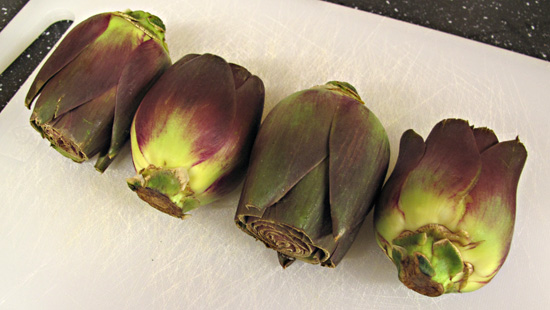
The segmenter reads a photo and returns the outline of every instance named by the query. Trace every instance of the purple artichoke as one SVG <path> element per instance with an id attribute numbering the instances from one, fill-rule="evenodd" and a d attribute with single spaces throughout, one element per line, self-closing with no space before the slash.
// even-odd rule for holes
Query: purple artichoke
<path id="1" fill-rule="evenodd" d="M 164 39 L 165 26 L 158 17 L 142 11 L 129 11 L 98 14 L 82 22 L 69 32 L 42 67 L 30 88 L 25 101 L 26 106 L 30 108 L 32 101 L 39 95 L 30 119 L 32 126 L 51 142 L 52 147 L 65 156 L 77 162 L 85 161 L 99 153 L 96 169 L 103 172 L 108 166 L 128 139 L 131 122 L 135 112 L 146 91 L 171 63 Z"/>
<path id="2" fill-rule="evenodd" d="M 277 251 L 280 263 L 284 268 L 297 259 L 322 266 L 334 267 L 340 262 L 351 245 L 373 203 L 385 177 L 389 159 L 389 143 L 385 130 L 377 118 L 363 103 L 352 86 L 342 82 L 330 82 L 324 85 L 298 92 L 281 101 L 268 115 L 261 127 L 253 147 L 251 161 L 235 218 L 237 226 L 269 247 Z"/>
<path id="3" fill-rule="evenodd" d="M 145 96 L 135 116 L 131 131 L 132 154 L 137 176 L 127 180 L 130 187 L 141 198 L 157 209 L 176 217 L 184 218 L 188 211 L 216 200 L 236 188 L 244 176 L 248 163 L 250 151 L 260 123 L 264 105 L 264 87 L 262 81 L 242 67 L 234 64 L 230 64 L 220 57 L 208 54 L 200 55 L 191 54 L 184 57 L 169 68 Z"/>
<path id="4" fill-rule="evenodd" d="M 425 141 L 412 130 L 406 131 L 401 138 L 400 149 L 395 169 L 385 185 L 375 209 L 374 220 L 376 237 L 379 245 L 397 267 L 399 279 L 409 288 L 428 296 L 438 296 L 445 293 L 474 291 L 488 283 L 498 272 L 505 260 L 509 251 L 514 227 L 516 206 L 516 191 L 520 175 L 527 157 L 526 149 L 518 139 L 500 143 L 491 129 L 470 127 L 466 121 L 455 119 L 447 119 L 437 124 Z"/>

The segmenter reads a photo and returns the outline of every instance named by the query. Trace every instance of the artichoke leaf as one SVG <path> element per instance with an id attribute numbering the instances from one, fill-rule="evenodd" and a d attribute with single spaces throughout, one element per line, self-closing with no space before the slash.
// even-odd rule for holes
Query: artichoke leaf
<path id="1" fill-rule="evenodd" d="M 74 60 L 88 45 L 96 40 L 108 27 L 111 16 L 109 13 L 104 13 L 93 16 L 74 27 L 59 44 L 47 61 L 39 71 L 30 88 L 25 100 L 25 107 L 30 108 L 32 102 L 39 93 L 45 84 L 68 64 Z"/>
<path id="2" fill-rule="evenodd" d="M 324 95 L 317 91 L 307 90 L 291 95 L 278 104 L 269 114 L 264 121 L 257 136 L 252 153 L 247 180 L 240 201 L 238 215 L 245 208 L 255 208 L 260 210 L 260 214 L 283 197 L 308 173 L 323 161 L 328 156 L 328 138 L 331 124 L 336 105 L 319 97 Z M 256 161 L 255 158 L 262 158 Z"/>

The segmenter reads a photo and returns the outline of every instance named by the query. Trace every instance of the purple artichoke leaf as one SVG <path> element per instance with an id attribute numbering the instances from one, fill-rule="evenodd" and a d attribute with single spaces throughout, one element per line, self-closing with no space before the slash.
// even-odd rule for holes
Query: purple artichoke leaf
<path id="1" fill-rule="evenodd" d="M 485 127 L 481 127 L 479 128 L 475 128 L 474 127 L 473 132 L 479 152 L 480 153 L 484 152 L 485 150 L 499 142 L 497 137 L 494 132 L 490 129 Z"/>
<path id="2" fill-rule="evenodd" d="M 129 56 L 134 48 L 134 43 L 130 40 L 122 40 L 118 45 L 111 42 L 106 42 L 102 40 L 91 45 L 76 58 L 76 60 L 67 66 L 55 76 L 57 77 L 52 82 L 59 82 L 53 84 L 51 88 L 49 82 L 45 87 L 40 97 L 50 98 L 50 100 L 57 100 L 57 105 L 55 118 L 99 96 L 112 88 L 117 86 L 123 69 L 126 65 Z M 125 33 L 115 27 L 114 29 L 109 28 L 104 34 L 107 38 L 123 38 Z M 134 26 L 128 23 L 128 27 L 134 27 Z"/>
<path id="3" fill-rule="evenodd" d="M 142 99 L 146 93 L 154 83 L 171 64 L 170 59 L 164 48 L 154 40 L 147 40 L 140 45 L 132 54 L 123 70 L 118 83 L 114 118 L 110 149 L 107 156 L 113 159 L 127 140 L 130 130 L 130 126 L 134 115 Z"/>
<path id="4" fill-rule="evenodd" d="M 465 260 L 471 262 L 475 267 L 471 281 L 477 281 L 482 285 L 488 282 L 498 271 L 504 262 L 509 252 L 513 234 L 516 211 L 516 194 L 520 176 L 527 158 L 527 152 L 523 144 L 518 139 L 499 143 L 487 149 L 481 154 L 482 164 L 482 171 L 476 187 L 470 192 L 471 202 L 466 205 L 466 212 L 456 228 L 468 231 L 472 238 L 472 242 L 479 245 L 463 253 Z M 487 259 L 483 256 L 478 254 L 478 251 L 485 251 L 491 253 L 491 259 Z"/>
<path id="5" fill-rule="evenodd" d="M 470 127 L 466 121 L 455 119 L 448 119 L 439 123 L 434 127 L 426 140 L 426 149 L 423 157 L 415 168 L 408 176 L 401 189 L 402 193 L 400 199 L 401 209 L 405 212 L 412 212 L 419 215 L 416 218 L 426 221 L 424 225 L 433 222 L 457 223 L 463 213 L 455 208 L 464 207 L 459 203 L 475 185 L 481 170 L 481 161 L 475 138 Z M 428 207 L 433 209 L 428 213 L 439 214 L 437 219 L 421 216 L 419 212 L 426 212 Z M 426 204 L 426 199 L 437 199 L 438 204 Z M 425 193 L 422 201 L 417 200 L 419 193 Z M 426 194 L 431 195 L 426 198 Z"/>
<path id="6" fill-rule="evenodd" d="M 177 61 L 177 64 L 180 66 L 202 55 L 200 54 L 187 54 L 185 55 Z"/>
<path id="7" fill-rule="evenodd" d="M 32 102 L 42 89 L 45 84 L 54 76 L 77 57 L 84 50 L 101 35 L 108 27 L 111 16 L 109 13 L 104 13 L 93 16 L 77 25 L 68 33 L 42 67 L 38 73 L 31 86 L 25 100 L 25 107 L 30 108 Z"/>
<path id="8" fill-rule="evenodd" d="M 233 74 L 233 78 L 235 85 L 235 87 L 237 90 L 241 88 L 244 83 L 247 82 L 252 75 L 249 71 L 241 66 L 231 63 L 230 62 L 230 67 Z"/>
<path id="9" fill-rule="evenodd" d="M 126 60 L 132 49 L 131 40 L 122 40 L 120 44 L 111 44 L 104 39 L 102 43 L 93 42 L 72 62 L 66 66 L 45 84 L 37 101 L 34 109 L 36 113 L 36 120 L 38 124 L 43 124 L 100 96 L 116 86 Z M 123 36 L 123 34 L 108 33 L 108 29 L 103 35 Z M 135 27 L 129 23 L 129 27 Z"/>
<path id="10" fill-rule="evenodd" d="M 389 143 L 384 129 L 375 115 L 362 104 L 346 96 L 341 96 L 341 100 L 332 123 L 329 140 L 330 210 L 332 218 L 333 235 L 336 240 L 349 233 L 354 234 L 360 227 L 367 213 L 372 209 L 375 196 L 379 191 L 386 175 L 389 159 Z"/>
<path id="11" fill-rule="evenodd" d="M 234 100 L 235 93 L 231 70 L 225 61 L 217 56 L 206 54 L 200 57 L 184 58 L 174 63 L 170 70 L 165 72 L 146 95 L 140 106 L 135 118 L 135 127 L 140 129 L 137 135 L 137 142 L 146 159 L 150 162 L 155 162 L 155 158 L 148 158 L 149 154 L 142 148 L 150 142 L 155 136 L 155 132 L 163 131 L 162 124 L 167 124 L 171 114 L 166 111 L 178 111 L 182 124 L 191 123 L 195 132 L 187 137 L 191 142 L 195 155 L 199 160 L 192 165 L 200 163 L 215 154 L 225 145 L 236 111 Z M 233 104 L 227 104 L 228 98 L 233 98 Z M 197 91 L 197 90 L 209 89 L 209 91 Z M 186 70 L 181 69 L 184 65 Z"/>
<path id="12" fill-rule="evenodd" d="M 499 143 L 489 148 L 481 154 L 482 166 L 482 171 L 479 180 L 474 188 L 470 193 L 473 199 L 472 203 L 467 205 L 466 214 L 479 213 L 474 216 L 480 220 L 486 222 L 484 219 L 490 222 L 491 216 L 489 213 L 490 204 L 481 203 L 481 201 L 487 201 L 496 197 L 500 197 L 504 203 L 493 208 L 501 207 L 505 209 L 491 211 L 496 212 L 506 212 L 511 214 L 515 214 L 517 184 L 527 157 L 527 152 L 523 144 L 518 139 Z M 500 224 L 502 221 L 498 221 L 493 224 Z"/>
<path id="13" fill-rule="evenodd" d="M 260 78 L 252 75 L 245 69 L 237 65 L 230 64 L 237 88 L 235 97 L 238 112 L 233 120 L 230 133 L 227 138 L 225 146 L 213 160 L 219 160 L 219 157 L 223 157 L 223 161 L 228 168 L 222 176 L 208 188 L 202 196 L 209 200 L 206 196 L 222 196 L 227 194 L 238 186 L 242 181 L 246 173 L 253 144 L 260 125 L 261 118 L 263 111 L 265 90 L 263 83 Z"/>

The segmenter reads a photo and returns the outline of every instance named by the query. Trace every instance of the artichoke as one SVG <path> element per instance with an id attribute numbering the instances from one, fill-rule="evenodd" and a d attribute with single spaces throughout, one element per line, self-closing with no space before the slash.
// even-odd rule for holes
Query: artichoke
<path id="1" fill-rule="evenodd" d="M 266 118 L 260 129 L 253 148 L 251 160 L 235 217 L 237 226 L 277 252 L 280 264 L 285 268 L 297 259 L 309 263 L 334 267 L 340 262 L 351 245 L 373 203 L 375 196 L 380 189 L 386 173 L 389 159 L 389 142 L 385 131 L 378 119 L 363 103 L 353 87 L 345 82 L 330 82 L 324 85 L 295 93 L 278 103 Z"/>
<path id="2" fill-rule="evenodd" d="M 383 189 L 375 208 L 374 217 L 375 233 L 378 244 L 397 267 L 399 279 L 409 288 L 428 296 L 438 296 L 445 293 L 474 291 L 488 283 L 496 274 L 504 262 L 510 249 L 515 220 L 517 184 L 528 153 L 519 139 L 503 142 L 499 142 L 493 131 L 487 128 L 471 128 L 466 120 L 448 119 L 436 124 L 424 143 L 422 138 L 412 130 L 406 131 L 401 138 L 399 154 L 395 168 Z"/>
<path id="3" fill-rule="evenodd" d="M 234 190 L 241 182 L 247 167 L 251 148 L 258 129 L 263 111 L 264 97 L 264 87 L 261 79 L 253 75 L 241 66 L 230 64 L 220 57 L 209 54 L 199 55 L 191 54 L 185 56 L 166 71 L 144 98 L 135 116 L 131 129 L 131 144 L 133 160 L 137 175 L 127 180 L 129 186 L 142 199 L 159 210 L 179 218 L 184 218 L 188 211 L 209 203 Z"/>
<path id="4" fill-rule="evenodd" d="M 98 171 L 102 172 L 107 168 L 129 137 L 129 131 L 133 116 L 146 91 L 152 84 L 171 64 L 164 38 L 165 27 L 158 17 L 142 11 L 125 11 L 99 14 L 91 17 L 79 24 L 69 32 L 43 66 L 32 83 L 24 104 L 29 108 L 34 99 L 39 95 L 30 118 L 31 125 L 50 141 L 52 147 L 75 162 L 84 162 L 99 153 L 99 158 L 95 166 Z"/>

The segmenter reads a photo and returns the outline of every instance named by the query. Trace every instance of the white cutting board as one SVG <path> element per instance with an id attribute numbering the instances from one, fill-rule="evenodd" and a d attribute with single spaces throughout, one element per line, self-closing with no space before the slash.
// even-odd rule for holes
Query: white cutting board
<path id="1" fill-rule="evenodd" d="M 129 1 L 96 0 L 86 3 L 69 0 L 32 1 L 0 35 L 3 61 L 17 51 L 15 40 L 32 40 L 53 18 L 74 16 L 75 24 L 96 13 L 130 8 L 147 10 L 161 17 L 167 26 L 167 39 L 174 61 L 188 53 L 214 53 L 244 66 L 262 78 L 266 87 L 266 114 L 279 100 L 296 91 L 331 80 L 344 80 L 354 85 L 369 107 L 386 127 L 391 143 L 391 169 L 395 163 L 400 135 L 411 127 L 425 137 L 435 123 L 444 118 L 457 117 L 470 120 L 471 124 L 493 128 L 501 140 L 514 139 L 518 134 L 530 153 L 519 185 L 516 229 L 508 261 L 490 284 L 475 293 L 428 298 L 407 289 L 398 281 L 395 268 L 378 248 L 373 237 L 372 213 L 367 219 L 356 242 L 336 270 L 297 262 L 284 271 L 279 265 L 275 253 L 236 228 L 233 219 L 239 195 L 237 191 L 223 200 L 195 211 L 189 220 L 181 221 L 150 208 L 128 189 L 124 179 L 134 174 L 128 146 L 103 176 L 96 172 L 91 162 L 78 165 L 58 154 L 28 124 L 30 111 L 24 108 L 23 100 L 36 71 L 0 115 L 0 309 L 235 309 L 511 309 L 545 309 L 550 305 L 547 288 L 550 271 L 549 263 L 550 209 L 549 133 L 550 63 L 446 34 L 371 14 L 314 0 L 243 0 Z"/>

